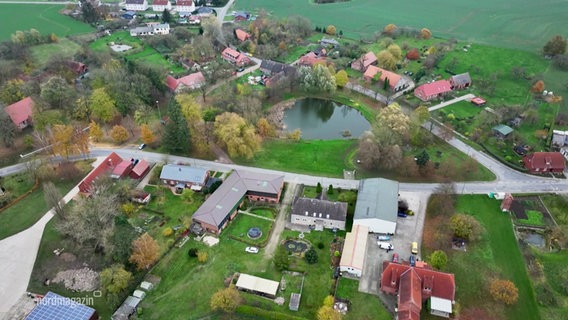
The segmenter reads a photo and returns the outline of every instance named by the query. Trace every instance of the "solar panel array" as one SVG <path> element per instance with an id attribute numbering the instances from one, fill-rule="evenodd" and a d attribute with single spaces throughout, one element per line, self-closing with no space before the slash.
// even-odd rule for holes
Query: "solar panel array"
<path id="1" fill-rule="evenodd" d="M 76 302 L 68 298 L 56 294 L 52 292 L 48 292 L 44 297 L 30 313 L 25 319 L 28 320 L 89 320 L 95 312 L 94 309 L 82 304 Z"/>

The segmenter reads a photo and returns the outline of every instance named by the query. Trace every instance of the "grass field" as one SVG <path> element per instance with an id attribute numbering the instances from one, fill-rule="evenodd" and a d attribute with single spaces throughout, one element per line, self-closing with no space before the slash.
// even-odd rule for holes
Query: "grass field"
<path id="1" fill-rule="evenodd" d="M 30 48 L 34 59 L 39 65 L 43 66 L 49 61 L 50 57 L 56 54 L 60 56 L 72 58 L 76 52 L 80 49 L 80 45 L 66 38 L 62 38 L 56 43 L 45 44 L 34 46 Z"/>
<path id="2" fill-rule="evenodd" d="M 350 300 L 352 304 L 350 310 L 344 318 L 347 320 L 355 320 L 366 319 L 383 320 L 392 319 L 392 315 L 384 308 L 377 297 L 369 294 L 362 293 L 358 291 L 359 281 L 346 278 L 339 278 L 339 282 L 336 293 L 336 297 Z"/>
<path id="3" fill-rule="evenodd" d="M 302 15 L 311 20 L 313 25 L 324 27 L 333 24 L 347 36 L 355 39 L 364 38 L 371 38 L 374 33 L 390 23 L 400 26 L 409 26 L 417 28 L 429 28 L 435 36 L 458 39 L 536 52 L 546 40 L 555 34 L 564 32 L 566 11 L 565 5 L 555 0 L 545 0 L 541 2 L 526 0 L 516 0 L 516 2 L 483 0 L 472 2 L 436 0 L 426 2 L 417 0 L 378 2 L 371 0 L 355 0 L 331 4 L 319 5 L 303 0 L 275 1 L 253 0 L 241 0 L 236 3 L 236 10 L 244 9 L 257 12 L 261 9 L 279 17 L 285 17 L 293 15 Z"/>
<path id="4" fill-rule="evenodd" d="M 60 38 L 70 35 L 85 33 L 95 30 L 89 25 L 60 14 L 59 11 L 65 7 L 61 5 L 20 4 L 10 4 L 0 3 L 0 21 L 2 21 L 2 28 L 0 28 L 0 41 L 9 40 L 12 34 L 19 30 L 28 30 L 32 28 L 36 29 L 43 35 L 54 33 Z"/>

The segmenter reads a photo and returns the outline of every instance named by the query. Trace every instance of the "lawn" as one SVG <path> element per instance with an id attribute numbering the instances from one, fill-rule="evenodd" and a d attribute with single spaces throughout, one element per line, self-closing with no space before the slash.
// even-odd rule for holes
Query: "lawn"
<path id="1" fill-rule="evenodd" d="M 285 140 L 265 140 L 262 145 L 262 149 L 251 159 L 233 159 L 238 164 L 278 170 L 284 170 L 291 172 L 310 174 L 314 174 L 331 177 L 343 177 L 344 162 L 349 151 L 357 146 L 357 140 L 302 140 L 297 142 Z"/>
<path id="2" fill-rule="evenodd" d="M 536 250 L 532 250 L 543 269 L 545 278 L 543 279 L 546 285 L 553 292 L 545 292 L 544 298 L 553 303 L 549 304 L 541 303 L 541 315 L 543 319 L 565 319 L 568 312 L 568 275 L 566 272 L 566 265 L 568 261 L 568 252 L 566 251 L 548 253 Z"/>
<path id="3" fill-rule="evenodd" d="M 253 243 L 260 246 L 262 244 L 266 242 L 271 231 L 273 222 L 268 220 L 243 214 L 241 214 L 239 218 L 232 222 L 231 228 L 229 230 L 225 231 L 228 236 L 232 236 L 236 239 L 241 239 L 249 243 Z M 259 239 L 252 239 L 248 237 L 247 233 L 251 227 L 257 227 L 261 230 L 262 234 Z"/>
<path id="4" fill-rule="evenodd" d="M 30 47 L 34 59 L 39 65 L 44 66 L 49 60 L 52 56 L 56 54 L 63 57 L 67 57 L 71 59 L 80 48 L 80 45 L 66 38 L 62 38 L 56 43 L 44 44 Z"/>
<path id="5" fill-rule="evenodd" d="M 469 244 L 467 252 L 449 252 L 448 264 L 446 271 L 454 273 L 457 287 L 456 294 L 456 300 L 460 305 L 462 310 L 478 307 L 484 309 L 498 319 L 540 319 L 539 312 L 530 280 L 528 276 L 524 260 L 521 254 L 514 235 L 510 215 L 501 212 L 499 207 L 500 203 L 484 195 L 459 196 L 456 212 L 470 214 L 480 221 L 486 232 L 481 242 Z M 504 278 L 512 281 L 518 287 L 519 299 L 517 303 L 510 307 L 503 306 L 491 300 L 487 286 L 492 277 Z"/>
<path id="6" fill-rule="evenodd" d="M 527 219 L 518 219 L 517 218 L 516 223 L 525 225 L 544 226 L 545 226 L 545 224 L 543 220 L 543 215 L 541 212 L 534 210 L 527 210 L 526 212 L 527 216 Z"/>
<path id="7" fill-rule="evenodd" d="M 273 219 L 276 217 L 276 213 L 274 209 L 266 208 L 256 208 L 258 209 L 254 209 L 250 210 L 251 213 L 259 216 L 271 219 Z"/>
<path id="8" fill-rule="evenodd" d="M 302 15 L 310 19 L 314 26 L 325 26 L 333 24 L 348 37 L 355 39 L 370 39 L 376 31 L 381 31 L 386 24 L 393 23 L 399 26 L 412 26 L 419 29 L 423 27 L 429 28 L 435 37 L 455 38 L 474 42 L 491 44 L 497 46 L 514 48 L 534 52 L 542 47 L 545 40 L 564 30 L 565 11 L 559 9 L 560 4 L 553 0 L 547 0 L 538 3 L 527 0 L 519 0 L 514 7 L 508 2 L 496 2 L 489 0 L 482 0 L 474 2 L 449 2 L 442 0 L 435 0 L 426 2 L 417 0 L 386 2 L 379 4 L 372 0 L 361 0 L 319 5 L 301 0 L 279 1 L 243 0 L 236 3 L 236 9 L 254 11 L 265 9 L 268 13 L 282 18 L 294 15 Z"/>
<path id="9" fill-rule="evenodd" d="M 475 106 L 471 103 L 467 101 L 461 101 L 437 110 L 432 112 L 435 114 L 439 114 L 439 110 L 443 110 L 444 113 L 448 115 L 453 114 L 456 119 L 464 119 L 477 116 L 483 109 Z"/>
<path id="10" fill-rule="evenodd" d="M 67 16 L 62 15 L 58 12 L 63 9 L 65 5 L 12 4 L 0 3 L 0 21 L 2 21 L 2 27 L 0 30 L 0 41 L 10 40 L 11 35 L 19 30 L 23 31 L 28 30 L 33 28 L 37 30 L 43 35 L 54 33 L 60 38 L 70 35 L 92 32 L 94 29 L 89 25 Z"/>
<path id="11" fill-rule="evenodd" d="M 385 309 L 379 299 L 375 296 L 369 294 L 358 292 L 359 281 L 346 278 L 339 278 L 339 281 L 336 293 L 336 298 L 348 299 L 351 303 L 351 307 L 345 318 L 347 320 L 360 320 L 371 319 L 375 320 L 384 319 L 392 319 L 392 315 Z"/>

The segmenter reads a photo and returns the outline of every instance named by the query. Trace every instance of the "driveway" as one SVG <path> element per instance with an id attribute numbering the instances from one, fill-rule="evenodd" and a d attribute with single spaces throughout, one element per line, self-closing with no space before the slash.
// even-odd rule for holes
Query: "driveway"
<path id="1" fill-rule="evenodd" d="M 264 256 L 266 260 L 272 259 L 277 246 L 279 243 L 280 236 L 284 229 L 286 225 L 287 216 L 287 212 L 288 208 L 291 204 L 296 191 L 297 184 L 293 183 L 289 183 L 285 192 L 284 197 L 280 206 L 280 210 L 273 229 L 270 240 L 264 249 Z"/>

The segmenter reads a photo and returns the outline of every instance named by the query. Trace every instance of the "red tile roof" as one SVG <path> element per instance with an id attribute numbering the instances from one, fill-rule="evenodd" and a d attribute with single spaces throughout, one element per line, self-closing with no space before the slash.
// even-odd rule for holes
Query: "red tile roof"
<path id="1" fill-rule="evenodd" d="M 153 5 L 167 5 L 169 1 L 170 0 L 154 0 L 152 4 Z"/>
<path id="2" fill-rule="evenodd" d="M 112 176 L 115 178 L 121 178 L 128 174 L 131 171 L 133 162 L 130 160 L 124 160 L 121 162 L 116 166 L 115 167 L 112 172 Z"/>
<path id="3" fill-rule="evenodd" d="M 197 72 L 178 79 L 173 78 L 172 76 L 168 75 L 167 80 L 167 86 L 174 92 L 178 87 L 181 84 L 188 88 L 195 88 L 199 87 L 204 84 L 206 80 L 201 72 Z"/>
<path id="4" fill-rule="evenodd" d="M 193 0 L 178 0 L 177 2 L 176 0 L 176 5 L 179 6 L 192 6 L 193 2 Z"/>
<path id="5" fill-rule="evenodd" d="M 364 71 L 371 65 L 377 62 L 377 58 L 375 54 L 372 52 L 368 52 L 360 58 L 355 60 L 351 65 L 352 68 L 357 70 Z"/>
<path id="6" fill-rule="evenodd" d="M 241 41 L 246 41 L 249 37 L 250 39 L 251 35 L 245 31 L 241 29 L 236 29 L 235 32 L 237 39 Z"/>
<path id="7" fill-rule="evenodd" d="M 423 100 L 428 100 L 432 97 L 452 91 L 450 82 L 446 80 L 440 80 L 431 83 L 427 83 L 420 86 L 415 89 L 415 95 Z"/>
<path id="8" fill-rule="evenodd" d="M 134 175 L 133 179 L 134 178 L 139 178 L 143 176 L 149 168 L 149 164 L 147 161 L 143 160 L 139 160 L 137 164 L 134 167 L 131 173 L 131 176 Z"/>
<path id="9" fill-rule="evenodd" d="M 300 58 L 299 63 L 300 65 L 307 66 L 312 66 L 317 63 L 325 63 L 326 61 L 326 59 L 317 57 L 317 55 L 313 52 L 309 52 Z"/>
<path id="10" fill-rule="evenodd" d="M 401 76 L 395 73 L 372 65 L 370 65 L 367 69 L 364 74 L 365 79 L 370 79 L 374 78 L 376 74 L 380 72 L 381 74 L 379 78 L 380 81 L 384 83 L 387 78 L 389 81 L 389 85 L 391 88 L 395 88 L 401 78 Z"/>
<path id="11" fill-rule="evenodd" d="M 95 179 L 101 175 L 109 172 L 115 168 L 121 161 L 122 163 L 122 158 L 113 152 L 106 158 L 84 178 L 79 185 L 80 192 L 85 193 L 90 193 L 91 184 Z"/>
<path id="12" fill-rule="evenodd" d="M 560 172 L 564 170 L 566 165 L 565 159 L 560 152 L 537 152 L 530 154 L 523 157 L 523 161 L 526 168 L 531 172 Z"/>
<path id="13" fill-rule="evenodd" d="M 32 118 L 33 108 L 34 103 L 31 97 L 27 97 L 19 101 L 4 108 L 6 112 L 9 115 L 13 123 L 17 126 L 21 123 Z"/>
<path id="14" fill-rule="evenodd" d="M 410 268 L 401 275 L 400 282 L 398 300 L 398 320 L 408 319 L 411 320 L 420 319 L 420 313 L 422 305 L 422 298 L 421 289 L 422 291 L 421 279 L 414 268 Z"/>

